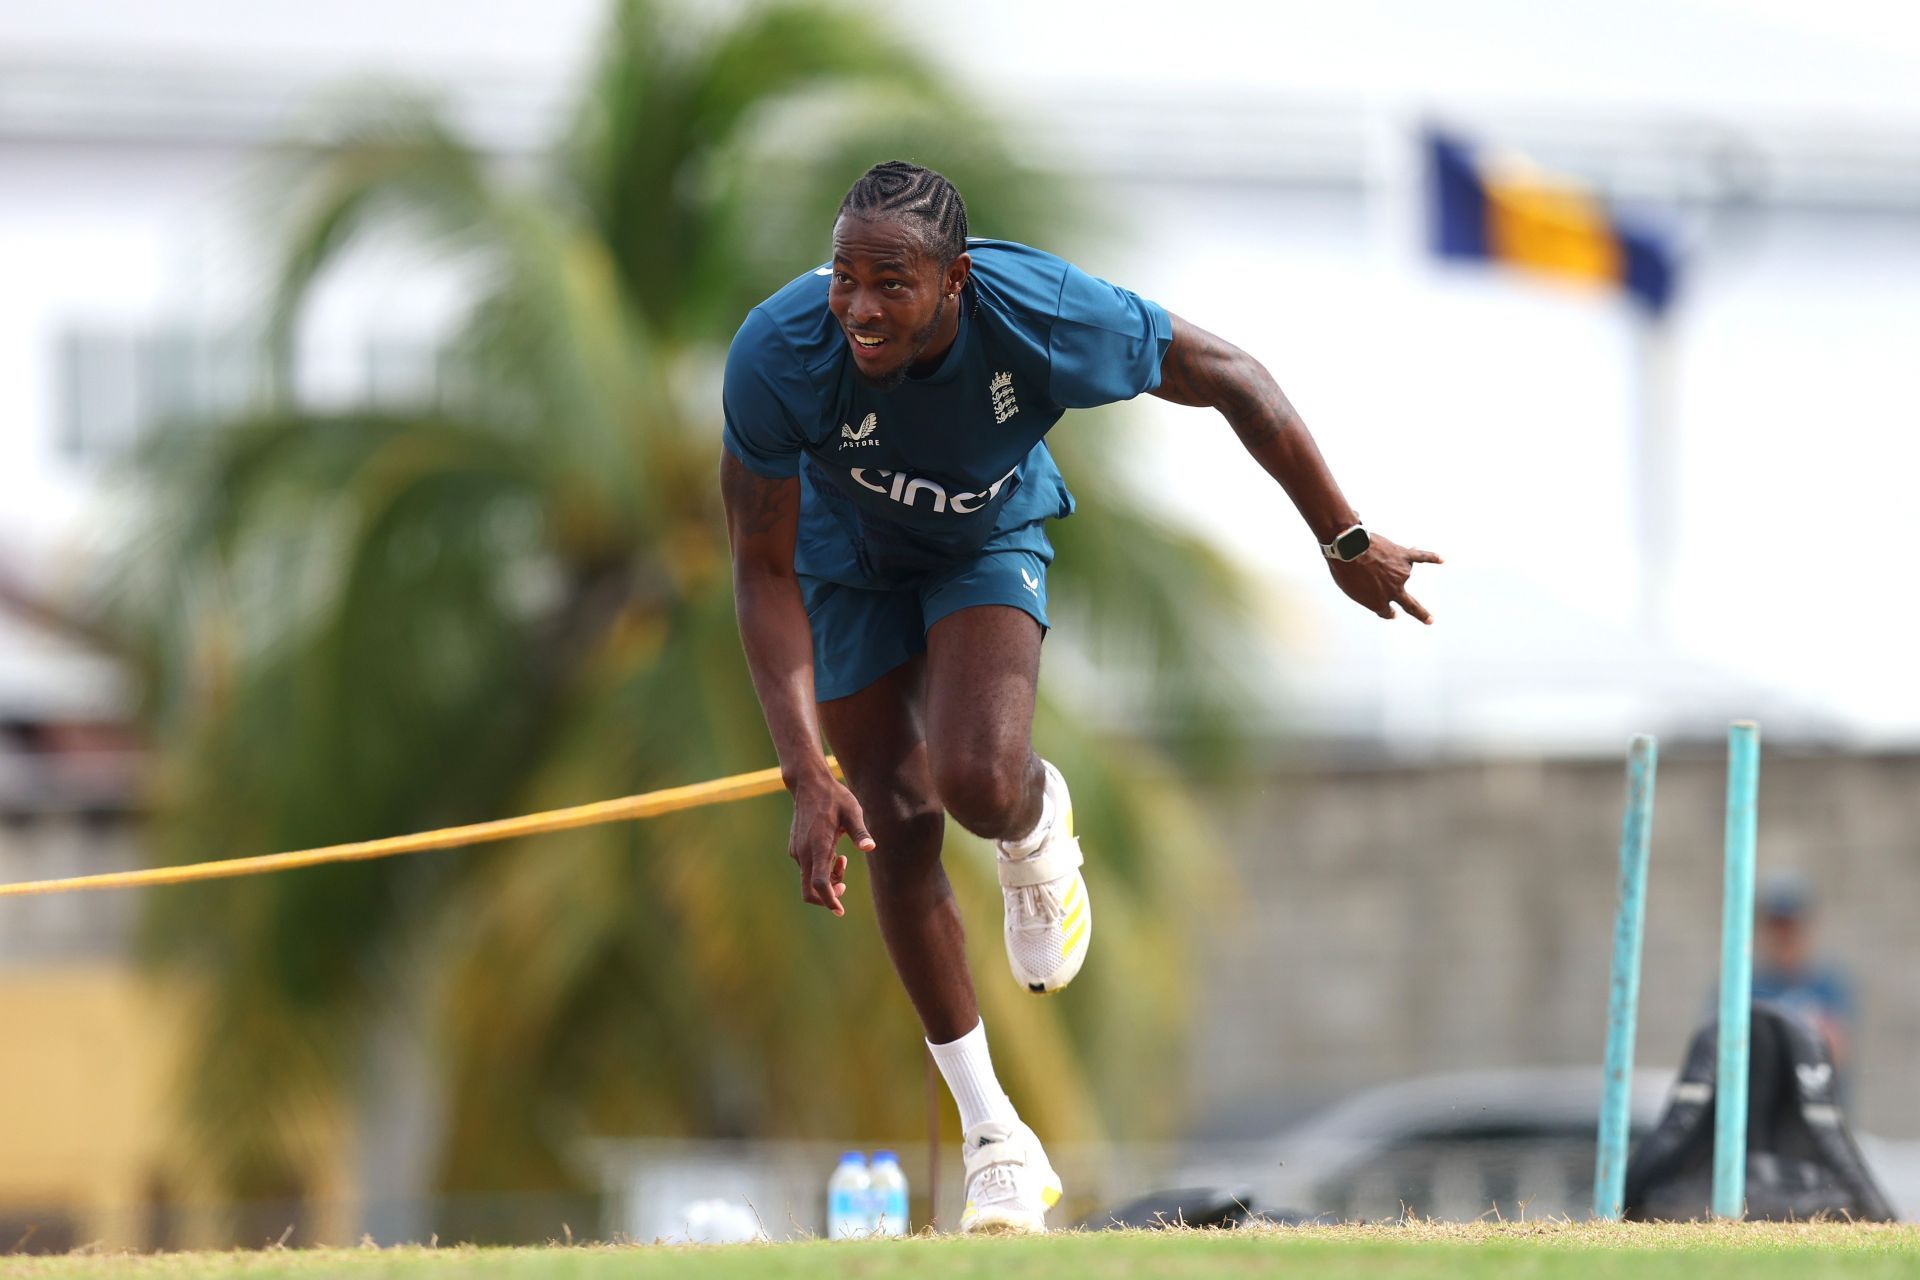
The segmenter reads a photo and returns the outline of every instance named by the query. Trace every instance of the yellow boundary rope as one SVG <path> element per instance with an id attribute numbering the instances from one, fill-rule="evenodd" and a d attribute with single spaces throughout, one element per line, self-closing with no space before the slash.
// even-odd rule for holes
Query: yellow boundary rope
<path id="1" fill-rule="evenodd" d="M 615 799 L 517 817 L 405 835 L 304 850 L 133 871 L 0 885 L 0 898 L 173 884 L 252 875 L 343 862 L 368 860 L 658 816 L 667 813 L 752 798 L 784 789 L 778 767 Z M 838 775 L 837 761 L 828 756 L 827 765 Z"/>

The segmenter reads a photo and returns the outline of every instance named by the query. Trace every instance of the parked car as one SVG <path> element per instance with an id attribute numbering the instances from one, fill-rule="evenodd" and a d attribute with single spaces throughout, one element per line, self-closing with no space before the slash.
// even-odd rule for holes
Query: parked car
<path id="1" fill-rule="evenodd" d="M 1600 1083 L 1598 1069 L 1545 1068 L 1460 1072 L 1418 1078 L 1360 1091 L 1255 1145 L 1235 1144 L 1229 1157 L 1201 1158 L 1182 1170 L 1177 1186 L 1227 1189 L 1267 1215 L 1340 1221 L 1380 1221 L 1411 1215 L 1444 1220 L 1588 1215 L 1591 1210 Z M 1635 1077 L 1631 1125 L 1636 1136 L 1656 1124 L 1673 1073 L 1641 1071 Z"/>
<path id="2" fill-rule="evenodd" d="M 1122 1216 L 1137 1222 L 1151 1220 L 1158 1202 L 1185 1207 L 1189 1222 L 1211 1199 L 1224 1222 L 1244 1220 L 1248 1211 L 1284 1220 L 1380 1221 L 1412 1216 L 1440 1220 L 1583 1218 L 1591 1215 L 1601 1074 L 1597 1068 L 1533 1068 L 1461 1072 L 1421 1077 L 1360 1091 L 1262 1140 L 1214 1149 L 1183 1165 L 1165 1193 L 1133 1201 Z M 1877 1180 L 1903 1219 L 1920 1218 L 1920 1143 L 1859 1136 L 1860 1145 Z M 1640 1069 L 1635 1076 L 1629 1129 L 1635 1142 L 1659 1121 L 1675 1073 Z"/>

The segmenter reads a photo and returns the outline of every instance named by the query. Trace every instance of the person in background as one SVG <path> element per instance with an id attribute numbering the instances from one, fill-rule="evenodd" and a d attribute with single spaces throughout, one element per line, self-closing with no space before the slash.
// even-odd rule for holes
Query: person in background
<path id="1" fill-rule="evenodd" d="M 1817 894 L 1811 879 L 1799 872 L 1786 872 L 1764 876 L 1756 894 L 1757 913 L 1753 975 L 1753 998 L 1776 1006 L 1803 1019 L 1822 1035 L 1834 1064 L 1837 1091 L 1844 1099 L 1851 1074 L 1856 1005 L 1853 979 L 1842 966 L 1817 954 L 1814 921 Z"/>

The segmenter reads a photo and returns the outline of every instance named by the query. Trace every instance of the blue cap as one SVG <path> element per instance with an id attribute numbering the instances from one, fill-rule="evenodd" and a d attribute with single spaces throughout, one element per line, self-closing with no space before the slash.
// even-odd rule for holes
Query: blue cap
<path id="1" fill-rule="evenodd" d="M 851 1163 L 866 1163 L 866 1158 L 862 1152 L 855 1150 L 844 1152 L 838 1161 L 842 1164 Z"/>
<path id="2" fill-rule="evenodd" d="M 873 1162 L 877 1164 L 882 1163 L 889 1163 L 898 1164 L 898 1159 L 896 1153 L 890 1150 L 879 1150 L 874 1153 Z"/>
<path id="3" fill-rule="evenodd" d="M 1759 912 L 1763 917 L 1780 920 L 1795 920 L 1809 915 L 1815 904 L 1817 893 L 1811 877 L 1800 871 L 1778 871 L 1763 877 L 1756 895 Z"/>

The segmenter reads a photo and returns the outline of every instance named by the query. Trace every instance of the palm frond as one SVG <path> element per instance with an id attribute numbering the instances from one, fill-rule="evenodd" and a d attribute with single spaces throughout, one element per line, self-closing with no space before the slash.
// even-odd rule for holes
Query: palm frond
<path id="1" fill-rule="evenodd" d="M 851 6 L 808 0 L 750 4 L 724 24 L 702 21 L 686 8 L 645 0 L 621 0 L 591 93 L 585 97 L 562 162 L 573 189 L 618 266 L 624 290 L 655 335 L 669 343 L 718 338 L 737 321 L 733 295 L 715 299 L 713 261 L 737 251 L 744 215 L 781 216 L 781 193 L 776 183 L 759 188 L 747 209 L 721 200 L 738 175 L 726 172 L 726 158 L 766 130 L 787 99 L 812 91 L 843 96 L 874 86 L 889 86 L 923 103 L 936 104 L 951 96 L 923 58 Z M 748 274 L 757 288 L 766 278 Z"/>
<path id="2" fill-rule="evenodd" d="M 455 132 L 433 104 L 408 93 L 374 93 L 355 102 L 352 112 L 339 118 L 335 139 L 316 153 L 298 149 L 282 154 L 268 173 L 266 210 L 278 228 L 280 249 L 272 281 L 267 319 L 269 356 L 280 396 L 290 395 L 292 346 L 300 311 L 314 283 L 357 239 L 373 230 L 387 231 L 397 224 L 446 248 L 470 248 L 487 243 L 494 219 L 493 193 L 482 157 Z"/>

